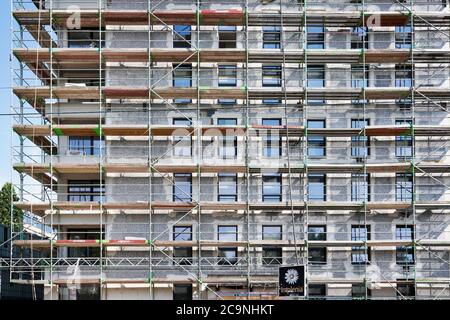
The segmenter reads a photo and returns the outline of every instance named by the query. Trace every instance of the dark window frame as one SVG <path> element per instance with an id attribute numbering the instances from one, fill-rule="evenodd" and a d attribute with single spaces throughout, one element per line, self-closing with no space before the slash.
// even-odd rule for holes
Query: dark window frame
<path id="1" fill-rule="evenodd" d="M 415 253 L 414 246 L 396 246 L 396 264 L 406 266 L 414 265 L 415 261 Z M 414 241 L 414 225 L 396 225 L 396 240 L 409 240 Z"/>
<path id="2" fill-rule="evenodd" d="M 326 86 L 326 80 L 325 69 L 326 71 L 325 65 L 311 65 L 307 67 L 307 87 L 310 88 L 322 88 Z"/>
<path id="3" fill-rule="evenodd" d="M 317 135 L 313 134 L 309 134 L 307 140 L 307 151 L 308 157 L 315 158 L 322 158 L 326 157 L 327 153 L 327 140 L 325 136 Z M 307 128 L 326 128 L 326 119 L 307 119 Z M 317 124 L 322 124 L 319 126 L 310 126 L 314 123 Z"/>
<path id="4" fill-rule="evenodd" d="M 192 157 L 193 151 L 193 142 L 192 135 L 185 136 L 173 136 L 173 156 L 178 157 Z M 192 118 L 172 118 L 172 125 L 177 126 L 184 126 L 188 127 L 192 125 Z M 189 142 L 189 145 L 183 145 L 186 143 Z"/>
<path id="5" fill-rule="evenodd" d="M 219 26 L 218 29 L 219 47 L 220 49 L 225 48 L 223 49 L 230 48 L 236 48 L 237 44 L 237 27 L 235 26 Z"/>
<path id="6" fill-rule="evenodd" d="M 280 49 L 281 47 L 281 28 L 277 26 L 264 26 L 263 29 L 263 48 L 266 49 Z"/>
<path id="7" fill-rule="evenodd" d="M 105 196 L 105 184 L 103 180 L 100 184 L 100 180 L 77 180 L 67 180 L 67 201 L 72 202 L 98 202 L 102 199 L 100 198 Z M 80 191 L 72 190 L 75 188 L 82 189 L 87 189 Z M 83 197 L 90 197 L 86 201 Z"/>
<path id="8" fill-rule="evenodd" d="M 322 25 L 311 25 L 306 28 L 307 45 L 307 49 L 325 49 L 325 27 Z"/>
<path id="9" fill-rule="evenodd" d="M 192 64 L 188 63 L 177 64 L 175 63 L 173 64 L 172 65 L 172 87 L 175 88 L 191 88 L 193 83 L 192 78 Z M 174 99 L 174 103 L 181 104 L 187 104 L 192 103 L 192 99 Z M 183 83 L 185 82 L 189 84 L 187 86 L 183 85 L 179 85 L 177 82 L 179 81 Z M 183 76 L 183 71 L 186 75 Z"/>
<path id="10" fill-rule="evenodd" d="M 219 148 L 219 155 L 224 159 L 236 158 L 238 150 L 237 149 L 238 145 L 238 141 L 237 136 L 229 136 L 225 135 L 218 138 L 220 144 L 221 144 Z M 225 126 L 230 125 L 237 125 L 237 118 L 218 118 L 217 121 L 217 125 L 221 125 Z M 233 145 L 233 152 L 227 152 L 229 151 L 231 142 Z M 228 122 L 233 122 L 233 124 L 227 123 Z"/>
<path id="11" fill-rule="evenodd" d="M 190 25 L 174 25 L 172 35 L 173 33 L 173 48 L 191 48 L 192 46 L 191 42 L 192 40 L 192 29 Z"/>
<path id="12" fill-rule="evenodd" d="M 370 202 L 371 200 L 370 180 L 371 178 L 370 173 L 368 173 L 364 175 L 364 173 L 352 173 L 351 178 L 351 201 L 354 202 Z M 361 180 L 363 180 L 364 178 L 364 183 L 365 184 L 361 185 Z M 366 189 L 364 190 L 364 194 L 362 194 L 361 189 Z"/>
<path id="13" fill-rule="evenodd" d="M 359 135 L 357 136 L 351 136 L 351 156 L 355 158 L 366 158 L 370 156 L 370 144 L 371 138 L 363 135 Z M 351 118 L 351 128 L 356 129 L 362 129 L 365 127 L 370 126 L 370 119 L 365 119 Z"/>
<path id="14" fill-rule="evenodd" d="M 351 261 L 352 265 L 359 265 L 370 264 L 371 258 L 371 252 L 370 247 L 360 246 L 352 246 L 351 257 Z M 362 224 L 363 225 L 351 225 L 351 241 L 366 241 L 371 240 L 371 226 Z"/>
<path id="15" fill-rule="evenodd" d="M 411 158 L 413 154 L 413 137 L 410 135 L 404 135 L 402 136 L 396 136 L 395 139 L 395 155 L 397 158 L 401 158 L 406 160 Z M 407 124 L 411 126 L 413 122 L 412 121 L 411 119 L 395 119 L 395 125 L 402 125 Z"/>
<path id="16" fill-rule="evenodd" d="M 327 247 L 309 247 L 308 250 L 308 264 L 327 264 Z M 327 241 L 327 225 L 307 225 L 307 237 L 308 241 Z M 317 232 L 310 231 L 315 228 L 316 229 L 321 229 L 321 231 Z"/>
<path id="17" fill-rule="evenodd" d="M 327 201 L 327 176 L 326 174 L 318 173 L 311 173 L 313 174 L 308 174 L 308 201 Z M 321 183 L 323 184 L 323 188 L 322 195 L 321 197 L 317 196 L 312 197 L 311 187 L 312 185 L 311 180 L 317 180 L 320 178 L 321 181 L 317 182 L 313 182 L 318 184 Z"/>
<path id="18" fill-rule="evenodd" d="M 193 190 L 192 181 L 192 173 L 174 173 L 173 178 L 172 193 L 173 197 L 172 198 L 173 202 L 192 202 L 192 194 Z M 182 196 L 177 195 L 176 191 L 181 192 L 179 187 L 177 187 L 177 183 L 176 178 L 178 177 L 184 177 L 189 178 L 189 185 L 190 191 L 188 197 L 183 191 L 181 195 Z"/>
<path id="19" fill-rule="evenodd" d="M 173 252 L 174 264 L 185 265 L 192 265 L 192 260 L 193 253 L 192 247 L 174 247 Z M 175 225 L 172 227 L 173 241 L 193 241 L 193 227 L 190 225 Z M 176 230 L 181 229 L 180 232 Z M 188 229 L 188 232 L 184 231 Z M 184 236 L 187 235 L 187 238 Z M 182 239 L 178 238 L 182 237 Z"/>
<path id="20" fill-rule="evenodd" d="M 236 65 L 218 65 L 218 86 L 221 87 L 236 87 L 237 85 L 237 74 L 238 70 Z M 229 72 L 230 74 L 227 73 Z"/>
<path id="21" fill-rule="evenodd" d="M 267 130 L 265 136 L 263 136 L 263 156 L 270 158 L 278 158 L 282 156 L 282 142 L 280 134 L 274 138 L 271 134 L 271 130 Z M 262 126 L 281 126 L 282 122 L 281 118 L 262 118 Z M 280 131 L 275 131 L 278 132 Z"/>
<path id="22" fill-rule="evenodd" d="M 218 264 L 221 265 L 236 265 L 238 261 L 238 247 L 219 247 L 218 250 L 218 259 L 219 257 Z M 238 225 L 217 225 L 217 241 L 238 241 Z M 234 239 L 221 239 L 221 235 L 222 236 L 228 237 L 229 234 L 234 235 Z M 221 228 L 233 228 L 233 231 L 221 231 Z M 227 256 L 227 253 L 232 253 L 232 256 Z"/>
<path id="23" fill-rule="evenodd" d="M 193 289 L 192 288 L 192 284 L 173 284 L 173 292 L 172 290 L 173 296 L 173 300 L 181 300 L 188 301 L 193 299 L 192 297 L 192 293 Z M 181 292 L 182 291 L 181 290 L 185 290 L 186 288 L 186 292 Z M 177 288 L 179 290 L 181 291 L 179 292 L 177 292 Z"/>
<path id="24" fill-rule="evenodd" d="M 281 202 L 283 197 L 282 175 L 280 174 L 264 174 L 266 175 L 262 175 L 262 186 L 263 190 L 262 195 L 262 201 L 265 202 Z M 266 193 L 266 186 L 268 186 L 264 184 L 272 184 L 272 182 L 264 181 L 267 180 L 272 180 L 270 179 L 274 179 L 277 181 L 273 182 L 273 183 L 275 187 L 279 186 L 279 193 Z"/>
<path id="25" fill-rule="evenodd" d="M 83 151 L 84 156 L 85 155 L 96 155 L 105 154 L 105 141 L 103 135 L 102 137 L 94 136 L 69 136 L 69 151 L 73 151 L 74 150 L 79 151 Z M 74 143 L 78 141 L 80 142 L 83 141 L 87 141 L 89 145 L 85 146 L 84 143 L 82 146 L 78 146 Z M 99 146 L 94 145 L 99 142 Z"/>
<path id="26" fill-rule="evenodd" d="M 308 298 L 312 300 L 325 300 L 326 298 L 326 284 L 308 284 Z"/>
<path id="27" fill-rule="evenodd" d="M 274 66 L 270 65 L 272 66 L 262 66 L 262 86 L 265 87 L 281 87 L 282 85 L 282 70 L 281 66 Z"/>
<path id="28" fill-rule="evenodd" d="M 219 173 L 218 176 L 218 184 L 217 188 L 218 200 L 220 202 L 225 202 L 229 201 L 236 202 L 238 198 L 238 178 L 237 174 L 229 173 Z M 221 194 L 221 178 L 230 178 L 230 177 L 234 178 L 234 194 Z"/>
<path id="29" fill-rule="evenodd" d="M 395 190 L 395 200 L 399 202 L 401 202 L 412 201 L 413 197 L 413 177 L 411 173 L 396 173 Z"/>

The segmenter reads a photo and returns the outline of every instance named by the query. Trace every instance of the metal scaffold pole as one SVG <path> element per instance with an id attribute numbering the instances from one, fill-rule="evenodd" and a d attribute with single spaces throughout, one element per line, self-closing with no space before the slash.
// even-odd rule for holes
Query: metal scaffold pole
<path id="1" fill-rule="evenodd" d="M 303 197 L 304 209 L 303 238 L 305 242 L 304 256 L 305 272 L 305 285 L 304 290 L 306 299 L 309 299 L 309 290 L 308 286 L 309 280 L 309 232 L 308 228 L 309 222 L 309 188 L 308 165 L 309 154 L 308 131 L 308 53 L 308 38 L 307 15 L 307 8 L 308 0 L 304 0 L 303 7 L 303 25 L 301 26 L 303 39 L 303 89 L 304 93 L 303 100 L 303 124 L 304 128 L 303 151 Z"/>
<path id="2" fill-rule="evenodd" d="M 53 141 L 53 123 L 54 125 L 53 116 L 53 108 L 54 104 L 53 97 L 53 43 L 51 35 L 49 38 L 50 62 L 50 141 Z M 50 299 L 54 300 L 53 268 L 54 242 L 54 237 L 58 237 L 56 231 L 55 234 L 52 238 L 50 244 Z M 53 192 L 54 171 L 53 166 L 53 148 L 51 148 L 50 157 L 50 192 Z M 54 207 L 53 196 L 50 199 L 50 215 L 51 213 L 50 222 L 50 227 L 52 234 L 54 231 Z M 53 0 L 50 0 L 49 17 L 50 15 L 50 27 L 52 30 L 53 14 Z M 40 0 L 40 9 L 42 5 Z"/>
<path id="3" fill-rule="evenodd" d="M 148 83 L 148 99 L 147 110 L 148 116 L 147 120 L 148 124 L 148 155 L 149 175 L 148 184 L 149 212 L 149 233 L 148 237 L 149 241 L 152 241 L 153 235 L 153 210 L 152 206 L 153 202 L 153 171 L 151 166 L 153 155 L 152 149 L 153 141 L 152 121 L 153 123 L 152 114 L 152 82 L 152 67 L 153 61 L 151 52 L 152 46 L 152 35 L 153 27 L 151 19 L 152 5 L 152 0 L 148 0 L 147 3 L 148 35 Z M 148 264 L 149 268 L 148 280 L 149 284 L 149 293 L 150 299 L 154 299 L 153 280 L 153 250 L 152 246 L 149 246 Z"/>
<path id="4" fill-rule="evenodd" d="M 417 259 L 418 261 L 416 241 L 417 237 L 416 214 L 416 194 L 417 190 L 416 181 L 416 172 L 415 168 L 416 164 L 416 144 L 415 127 L 416 123 L 415 118 L 415 91 L 416 85 L 415 76 L 415 61 L 414 56 L 415 48 L 414 15 L 414 0 L 410 1 L 409 19 L 411 34 L 410 56 L 411 70 L 411 86 L 410 90 L 411 98 L 411 116 L 410 125 L 411 145 L 412 152 L 411 169 L 412 181 L 411 200 L 413 227 L 412 234 L 413 254 L 414 264 L 413 269 L 414 267 L 413 273 L 414 297 L 418 297 L 417 280 Z"/>
<path id="5" fill-rule="evenodd" d="M 107 225 L 104 226 L 103 216 L 104 206 L 103 208 L 105 194 L 103 190 L 107 188 L 104 185 L 104 159 L 103 155 L 104 149 L 103 140 L 104 142 L 103 129 L 103 121 L 106 121 L 106 113 L 103 107 L 104 102 L 103 87 L 103 78 L 102 74 L 103 70 L 103 53 L 102 51 L 104 42 L 103 37 L 103 0 L 99 0 L 98 14 L 99 26 L 98 24 L 99 41 L 98 45 L 99 57 L 98 87 L 99 95 L 99 105 L 98 126 L 98 130 L 97 134 L 100 140 L 99 155 L 99 164 L 100 168 L 99 173 L 99 201 L 100 213 L 99 217 L 100 263 L 99 267 L 100 299 L 103 300 L 107 300 L 107 295 L 106 284 L 107 276 L 104 276 L 104 256 L 105 252 L 104 242 L 106 241 Z"/>
<path id="6" fill-rule="evenodd" d="M 202 300 L 202 271 L 201 266 L 202 252 L 201 254 L 202 247 L 201 242 L 202 220 L 201 213 L 202 207 L 201 172 L 201 168 L 203 156 L 202 143 L 202 127 L 200 107 L 201 107 L 200 84 L 200 56 L 201 52 L 200 39 L 200 31 L 201 1 L 197 0 L 196 7 L 196 83 L 196 112 L 195 127 L 197 143 L 196 152 L 197 174 L 197 195 L 196 200 L 197 204 L 198 226 L 198 264 L 197 287 L 197 295 L 198 300 Z"/>
<path id="7" fill-rule="evenodd" d="M 249 117 L 249 109 L 250 105 L 248 92 L 249 78 L 249 19 L 248 21 L 249 4 L 248 0 L 245 0 L 245 6 L 244 10 L 245 18 L 245 26 L 244 24 L 245 32 L 245 103 L 246 107 L 245 114 L 245 162 L 246 170 L 245 174 L 246 190 L 246 211 L 247 231 L 246 242 L 247 269 L 246 276 L 247 294 L 247 298 L 250 299 L 251 293 L 251 276 L 252 258 L 250 250 L 250 157 L 250 149 L 251 138 L 249 132 L 250 128 Z"/>

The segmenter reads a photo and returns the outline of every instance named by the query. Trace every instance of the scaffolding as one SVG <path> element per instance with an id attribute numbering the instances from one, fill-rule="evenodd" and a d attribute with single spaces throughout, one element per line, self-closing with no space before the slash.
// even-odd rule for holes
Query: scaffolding
<path id="1" fill-rule="evenodd" d="M 190 285 L 196 299 L 278 299 L 278 267 L 304 264 L 306 272 L 305 299 L 448 299 L 450 295 L 450 162 L 448 156 L 450 125 L 447 104 L 450 99 L 450 4 L 440 0 L 343 0 L 334 2 L 285 0 L 188 1 L 184 0 L 44 0 L 12 0 L 13 11 L 12 63 L 14 130 L 17 139 L 11 154 L 20 199 L 15 206 L 37 217 L 53 230 L 48 239 L 18 240 L 23 231 L 11 226 L 11 247 L 40 249 L 39 257 L 11 257 L 0 262 L 11 270 L 11 281 L 46 285 L 48 299 L 67 298 L 66 289 L 96 286 L 100 299 L 116 299 L 124 295 L 152 299 L 166 298 L 177 285 Z"/>

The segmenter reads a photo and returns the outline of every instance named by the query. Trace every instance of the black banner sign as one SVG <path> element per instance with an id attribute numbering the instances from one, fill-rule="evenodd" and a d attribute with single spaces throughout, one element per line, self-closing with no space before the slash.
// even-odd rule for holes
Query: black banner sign
<path id="1" fill-rule="evenodd" d="M 305 270 L 304 266 L 292 266 L 288 267 L 279 267 L 279 296 L 305 296 Z"/>

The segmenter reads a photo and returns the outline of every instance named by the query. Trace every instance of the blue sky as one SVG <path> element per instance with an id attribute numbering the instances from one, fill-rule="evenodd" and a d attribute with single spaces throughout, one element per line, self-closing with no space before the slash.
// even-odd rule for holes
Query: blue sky
<path id="1" fill-rule="evenodd" d="M 10 67 L 9 62 L 10 40 L 10 1 L 2 1 L 2 8 L 0 11 L 0 88 L 1 114 L 10 113 L 10 91 L 8 88 L 10 85 Z M 10 150 L 11 140 L 11 118 L 8 116 L 0 116 L 0 185 L 11 180 L 11 154 Z"/>

